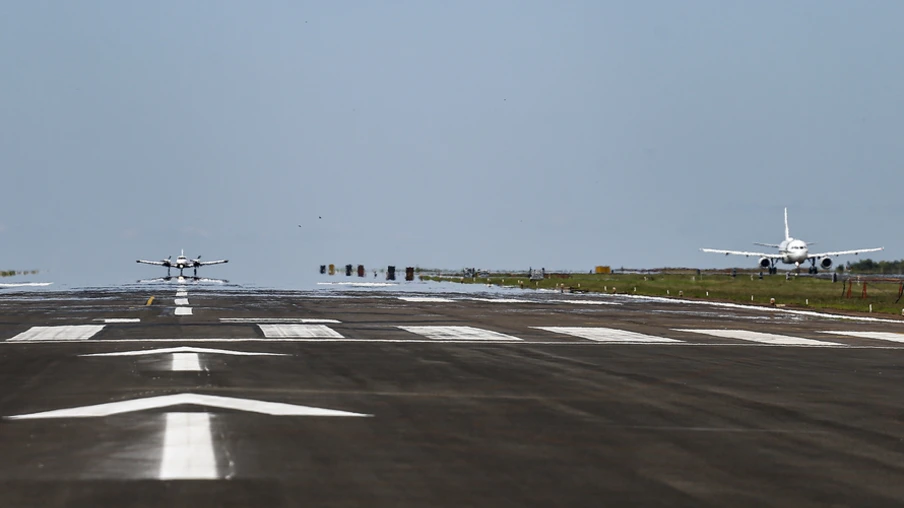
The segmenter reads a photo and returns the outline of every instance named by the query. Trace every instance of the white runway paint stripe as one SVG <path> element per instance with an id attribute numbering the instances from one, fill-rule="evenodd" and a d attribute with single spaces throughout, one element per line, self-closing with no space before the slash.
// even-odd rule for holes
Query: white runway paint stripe
<path id="1" fill-rule="evenodd" d="M 506 298 L 469 298 L 470 300 L 486 302 L 495 303 L 538 303 L 538 301 L 522 299 Z"/>
<path id="2" fill-rule="evenodd" d="M 210 425 L 210 415 L 206 413 L 191 412 L 187 413 L 167 413 L 162 457 L 159 475 L 160 480 L 209 480 L 218 478 L 216 462 Z"/>
<path id="3" fill-rule="evenodd" d="M 397 299 L 410 302 L 453 302 L 454 300 L 446 298 L 436 297 L 400 297 Z"/>
<path id="4" fill-rule="evenodd" d="M 334 319 L 304 318 L 220 318 L 220 323 L 250 323 L 254 324 L 261 323 L 287 323 L 310 324 L 340 324 L 341 321 Z"/>
<path id="5" fill-rule="evenodd" d="M 695 333 L 708 335 L 723 338 L 748 341 L 766 344 L 777 345 L 816 346 L 841 346 L 841 344 L 836 343 L 776 334 L 739 330 L 701 329 L 676 329 L 675 331 L 690 333 Z"/>
<path id="6" fill-rule="evenodd" d="M 197 353 L 181 353 L 173 353 L 172 358 L 171 371 L 201 371 L 200 359 Z"/>
<path id="7" fill-rule="evenodd" d="M 180 290 L 176 292 L 176 297 L 186 297 L 188 296 L 188 292 L 183 290 Z"/>
<path id="8" fill-rule="evenodd" d="M 426 337 L 429 339 L 438 341 L 459 340 L 484 341 L 522 341 L 522 339 L 497 332 L 466 326 L 399 326 L 400 329 Z"/>
<path id="9" fill-rule="evenodd" d="M 571 300 L 557 299 L 555 300 L 546 300 L 547 302 L 560 303 L 576 304 L 585 305 L 622 305 L 621 303 L 615 302 L 595 300 Z"/>
<path id="10" fill-rule="evenodd" d="M 344 337 L 341 334 L 324 325 L 292 324 L 259 324 L 258 326 L 267 338 L 303 338 L 316 339 L 340 339 Z"/>
<path id="11" fill-rule="evenodd" d="M 328 343 L 402 343 L 482 345 L 490 344 L 512 346 L 518 345 L 545 346 L 596 346 L 604 344 L 585 340 L 577 341 L 505 341 L 489 342 L 485 340 L 448 340 L 440 341 L 425 339 L 364 339 L 340 338 L 299 338 L 221 337 L 223 338 L 137 339 L 95 339 L 87 342 L 91 344 L 109 343 L 113 344 L 118 343 L 122 344 L 131 343 L 139 344 L 162 343 L 264 343 L 299 342 L 327 344 Z M 651 343 L 624 342 L 612 345 L 641 346 L 646 345 L 684 347 L 716 347 L 721 348 L 744 347 L 794 347 L 789 345 L 750 342 L 724 343 L 701 343 L 685 342 Z M 904 350 L 904 345 L 867 345 L 826 343 L 835 348 L 844 349 Z M 18 342 L 0 341 L 0 345 L 14 346 L 24 344 L 31 344 L 35 342 Z M 71 343 L 71 341 L 59 340 L 40 341 L 45 344 L 56 344 Z M 804 345 L 800 347 L 813 347 Z"/>
<path id="12" fill-rule="evenodd" d="M 36 326 L 9 339 L 10 342 L 71 341 L 76 341 L 87 340 L 102 330 L 105 325 L 69 325 L 67 326 Z"/>
<path id="13" fill-rule="evenodd" d="M 192 315 L 192 308 L 190 307 L 179 307 L 175 308 L 175 315 L 179 316 L 183 316 Z"/>
<path id="14" fill-rule="evenodd" d="M 603 343 L 678 343 L 683 341 L 673 339 L 648 335 L 617 329 L 597 327 L 532 327 L 534 328 L 555 333 L 569 335 Z"/>
<path id="15" fill-rule="evenodd" d="M 107 324 L 112 324 L 133 323 L 139 323 L 141 318 L 106 318 L 101 321 Z"/>
<path id="16" fill-rule="evenodd" d="M 189 300 L 186 298 L 176 298 L 175 301 L 175 305 L 180 306 L 185 306 L 189 305 Z"/>
<path id="17" fill-rule="evenodd" d="M 891 332 L 868 332 L 832 331 L 824 331 L 820 333 L 861 338 L 895 342 L 904 342 L 904 334 Z"/>
<path id="18" fill-rule="evenodd" d="M 183 405 L 192 405 L 259 413 L 275 416 L 340 416 L 363 417 L 371 415 L 314 407 L 239 398 L 190 393 L 175 394 L 150 397 L 86 406 L 27 414 L 7 416 L 9 420 L 63 418 L 83 418 L 102 417 L 139 411 Z"/>
<path id="19" fill-rule="evenodd" d="M 119 356 L 132 356 L 177 353 L 192 353 L 221 354 L 241 356 L 288 356 L 287 354 L 279 353 L 255 352 L 236 351 L 230 350 L 207 348 L 199 348 L 193 347 L 181 346 L 176 347 L 153 349 L 104 353 L 86 354 L 79 356 L 92 357 Z"/>

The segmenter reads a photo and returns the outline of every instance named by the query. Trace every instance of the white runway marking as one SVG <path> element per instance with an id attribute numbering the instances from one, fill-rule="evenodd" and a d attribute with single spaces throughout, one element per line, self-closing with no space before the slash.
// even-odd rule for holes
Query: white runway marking
<path id="1" fill-rule="evenodd" d="M 176 292 L 176 297 L 186 297 L 188 296 L 188 292 L 184 290 L 180 290 Z"/>
<path id="2" fill-rule="evenodd" d="M 192 315 L 192 308 L 190 307 L 179 307 L 175 308 L 175 315 L 179 316 L 183 316 Z"/>
<path id="3" fill-rule="evenodd" d="M 287 354 L 277 353 L 255 352 L 249 352 L 218 349 L 181 346 L 181 347 L 162 348 L 154 349 L 90 354 L 84 354 L 79 356 L 92 357 L 117 356 L 133 356 L 159 354 L 180 353 L 193 353 L 222 354 L 242 356 L 288 356 Z"/>
<path id="4" fill-rule="evenodd" d="M 7 341 L 11 342 L 29 342 L 52 341 L 79 341 L 88 339 L 102 330 L 105 325 L 70 325 L 66 326 L 35 326 L 25 332 L 19 334 Z"/>
<path id="5" fill-rule="evenodd" d="M 522 341 L 522 339 L 496 332 L 467 326 L 401 326 L 397 328 L 426 337 L 429 339 L 438 341 L 457 340 L 488 341 Z"/>
<path id="6" fill-rule="evenodd" d="M 167 413 L 162 457 L 159 475 L 160 480 L 194 480 L 217 479 L 217 470 L 210 425 L 210 415 L 206 413 Z"/>
<path id="7" fill-rule="evenodd" d="M 102 404 L 5 417 L 11 420 L 29 419 L 106 417 L 113 415 L 180 405 L 193 405 L 258 413 L 276 416 L 333 416 L 368 417 L 372 415 L 290 404 L 238 398 L 189 393 L 177 394 L 142 398 Z"/>
<path id="8" fill-rule="evenodd" d="M 436 297 L 400 297 L 397 299 L 410 302 L 453 302 L 454 300 L 446 298 Z"/>
<path id="9" fill-rule="evenodd" d="M 185 353 L 181 352 L 179 353 L 173 353 L 172 358 L 171 371 L 201 371 L 199 355 L 196 353 Z"/>
<path id="10" fill-rule="evenodd" d="M 860 332 L 838 331 L 824 331 L 820 333 L 830 334 L 853 337 L 879 340 L 895 342 L 904 342 L 904 334 L 891 332 Z"/>
<path id="11" fill-rule="evenodd" d="M 622 305 L 621 303 L 615 302 L 595 300 L 571 300 L 558 299 L 554 300 L 545 300 L 549 302 L 560 303 L 579 304 L 586 305 Z"/>
<path id="12" fill-rule="evenodd" d="M 743 330 L 693 329 L 676 329 L 676 331 L 709 335 L 717 337 L 748 341 L 766 344 L 776 345 L 835 346 L 841 346 L 842 344 L 803 338 L 781 335 Z"/>
<path id="13" fill-rule="evenodd" d="M 538 303 L 537 301 L 531 300 L 520 299 L 508 298 L 469 298 L 470 300 L 487 302 L 494 303 Z"/>
<path id="14" fill-rule="evenodd" d="M 141 318 L 106 318 L 102 321 L 107 324 L 128 323 L 139 323 Z"/>
<path id="15" fill-rule="evenodd" d="M 311 324 L 315 324 L 319 323 L 324 324 L 340 324 L 341 321 L 333 319 L 305 318 L 220 318 L 220 323 L 250 323 L 254 324 L 261 323 L 288 323 Z"/>
<path id="16" fill-rule="evenodd" d="M 648 335 L 639 333 L 616 329 L 596 327 L 532 327 L 551 332 L 574 336 L 598 342 L 609 343 L 677 343 L 683 341 L 667 338 Z"/>
<path id="17" fill-rule="evenodd" d="M 259 327 L 267 338 L 318 338 L 316 339 L 344 338 L 341 334 L 324 325 L 288 324 L 258 324 Z"/>
<path id="18" fill-rule="evenodd" d="M 176 298 L 175 301 L 175 305 L 180 306 L 185 306 L 189 305 L 189 300 L 186 298 Z"/>

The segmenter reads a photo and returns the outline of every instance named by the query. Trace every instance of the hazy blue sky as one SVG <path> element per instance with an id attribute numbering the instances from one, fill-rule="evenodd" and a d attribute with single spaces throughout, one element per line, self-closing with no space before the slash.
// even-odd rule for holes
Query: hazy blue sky
<path id="1" fill-rule="evenodd" d="M 117 283 L 163 274 L 133 260 L 185 254 L 230 258 L 230 264 L 205 270 L 206 275 L 281 286 L 311 280 L 319 263 L 380 265 L 589 268 L 597 264 L 637 267 L 754 265 L 756 261 L 704 254 L 699 247 L 748 249 L 752 241 L 775 242 L 783 236 L 782 206 L 790 207 L 792 236 L 819 241 L 822 249 L 886 246 L 876 259 L 904 259 L 901 192 L 904 187 L 904 42 L 900 33 L 904 2 L 896 1 L 428 1 L 333 2 L 265 1 L 119 2 L 6 1 L 0 8 L 0 164 L 0 268 L 40 268 L 59 284 Z"/>

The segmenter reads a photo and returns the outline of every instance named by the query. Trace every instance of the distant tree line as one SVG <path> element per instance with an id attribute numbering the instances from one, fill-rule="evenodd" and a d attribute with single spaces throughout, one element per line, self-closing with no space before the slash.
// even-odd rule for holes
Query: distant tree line
<path id="1" fill-rule="evenodd" d="M 848 262 L 845 267 L 844 271 L 856 273 L 877 274 L 904 274 L 904 259 L 895 261 L 877 261 L 867 258 L 854 263 Z"/>

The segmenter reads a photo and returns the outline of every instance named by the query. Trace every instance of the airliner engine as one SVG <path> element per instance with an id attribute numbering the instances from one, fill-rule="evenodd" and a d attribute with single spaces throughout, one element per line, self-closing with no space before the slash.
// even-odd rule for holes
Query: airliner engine
<path id="1" fill-rule="evenodd" d="M 819 264 L 822 269 L 827 270 L 831 268 L 833 264 L 833 263 L 832 259 L 828 257 L 825 257 L 821 259 Z"/>
<path id="2" fill-rule="evenodd" d="M 771 265 L 769 258 L 765 257 L 761 257 L 758 263 L 761 268 L 769 268 Z"/>

